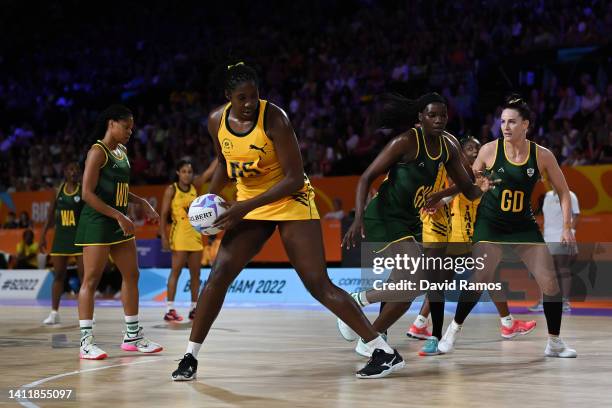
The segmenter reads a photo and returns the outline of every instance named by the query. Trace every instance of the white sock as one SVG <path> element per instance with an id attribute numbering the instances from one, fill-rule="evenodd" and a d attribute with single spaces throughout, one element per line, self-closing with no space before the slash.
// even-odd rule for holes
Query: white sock
<path id="1" fill-rule="evenodd" d="M 128 316 L 126 314 L 125 318 L 126 328 L 126 336 L 134 338 L 137 334 L 139 331 L 138 315 Z"/>
<path id="2" fill-rule="evenodd" d="M 461 329 L 462 327 L 462 325 L 460 325 L 453 320 L 449 326 L 449 328 L 453 330 L 453 331 L 457 331 Z"/>
<path id="3" fill-rule="evenodd" d="M 195 309 L 197 304 L 197 302 L 191 302 L 191 306 L 190 311 Z"/>
<path id="4" fill-rule="evenodd" d="M 52 309 L 50 313 L 51 315 L 55 315 L 58 314 L 58 310 L 56 310 Z"/>
<path id="5" fill-rule="evenodd" d="M 192 354 L 196 359 L 202 344 L 203 343 L 197 343 L 189 341 L 188 344 L 186 352 L 186 354 L 188 353 Z"/>
<path id="6" fill-rule="evenodd" d="M 82 339 L 90 335 L 93 335 L 93 320 L 79 320 L 79 323 L 81 335 L 81 339 Z"/>
<path id="7" fill-rule="evenodd" d="M 359 293 L 359 300 L 362 305 L 362 306 L 366 306 L 370 304 L 366 296 L 366 291 L 363 291 Z"/>
<path id="8" fill-rule="evenodd" d="M 378 337 L 371 341 L 367 343 L 366 344 L 373 350 L 378 349 L 382 349 L 386 353 L 390 354 L 394 354 L 394 351 L 382 337 L 383 336 L 378 336 Z"/>
<path id="9" fill-rule="evenodd" d="M 420 329 L 426 327 L 427 327 L 427 321 L 428 323 L 427 317 L 424 316 L 419 314 L 416 318 L 413 324 L 418 328 Z"/>
<path id="10" fill-rule="evenodd" d="M 504 327 L 509 328 L 510 328 L 513 326 L 514 320 L 512 315 L 510 313 L 509 315 L 505 317 L 501 317 L 501 323 Z"/>
<path id="11" fill-rule="evenodd" d="M 167 312 L 168 312 L 172 309 L 174 309 L 174 301 L 167 301 L 166 313 Z"/>

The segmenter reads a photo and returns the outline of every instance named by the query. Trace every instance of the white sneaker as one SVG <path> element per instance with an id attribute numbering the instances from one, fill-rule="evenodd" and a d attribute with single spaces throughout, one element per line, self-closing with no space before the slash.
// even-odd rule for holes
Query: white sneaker
<path id="1" fill-rule="evenodd" d="M 443 353 L 449 353 L 454 350 L 454 345 L 463 326 L 457 324 L 454 320 L 453 320 L 447 329 L 444 335 L 438 344 L 438 349 Z"/>
<path id="2" fill-rule="evenodd" d="M 565 312 L 571 312 L 571 307 L 570 302 L 566 299 L 564 299 L 563 302 L 562 307 L 562 311 Z"/>
<path id="3" fill-rule="evenodd" d="M 574 358 L 578 356 L 576 350 L 569 348 L 560 337 L 549 337 L 547 345 L 545 350 L 545 354 L 547 357 L 570 358 Z"/>
<path id="4" fill-rule="evenodd" d="M 374 350 L 367 345 L 363 340 L 364 339 L 360 338 L 359 339 L 355 348 L 355 352 L 360 355 L 364 357 L 370 358 L 371 357 Z"/>
<path id="5" fill-rule="evenodd" d="M 529 311 L 534 312 L 543 312 L 544 309 L 542 300 L 539 301 L 534 305 L 528 308 Z"/>
<path id="6" fill-rule="evenodd" d="M 121 349 L 125 351 L 136 351 L 144 353 L 154 353 L 162 351 L 164 349 L 161 345 L 149 340 L 143 336 L 143 329 L 141 326 L 138 331 L 136 336 L 131 337 L 125 332 Z"/>
<path id="7" fill-rule="evenodd" d="M 60 323 L 60 319 L 59 314 L 57 311 L 51 311 L 49 315 L 43 322 L 44 325 L 56 325 Z"/>
<path id="8" fill-rule="evenodd" d="M 359 337 L 348 325 L 339 318 L 337 320 L 337 327 L 342 337 L 347 341 L 351 342 L 357 340 Z M 351 296 L 360 307 L 363 307 L 359 299 L 359 292 L 355 293 L 351 293 Z"/>
<path id="9" fill-rule="evenodd" d="M 108 357 L 107 353 L 98 347 L 94 342 L 93 335 L 90 335 L 81 340 L 80 351 L 80 359 L 93 360 L 99 360 L 104 359 Z"/>
<path id="10" fill-rule="evenodd" d="M 355 348 L 355 352 L 360 355 L 368 358 L 372 357 L 372 355 L 374 351 L 374 349 L 367 345 L 362 338 L 359 338 L 359 339 Z M 387 335 L 383 333 L 379 333 L 382 338 L 386 341 L 387 341 Z"/>

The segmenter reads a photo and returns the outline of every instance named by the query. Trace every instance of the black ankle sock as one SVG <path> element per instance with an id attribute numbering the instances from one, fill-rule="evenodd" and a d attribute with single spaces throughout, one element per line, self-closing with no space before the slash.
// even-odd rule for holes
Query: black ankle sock
<path id="1" fill-rule="evenodd" d="M 561 292 L 559 294 L 552 296 L 543 295 L 543 307 L 545 316 L 547 323 L 549 335 L 550 334 L 558 336 L 560 332 L 561 323 L 562 317 L 562 309 Z"/>
<path id="2" fill-rule="evenodd" d="M 454 319 L 456 323 L 461 325 L 465 320 L 471 311 L 478 302 L 482 292 L 478 291 L 462 291 L 460 295 Z"/>

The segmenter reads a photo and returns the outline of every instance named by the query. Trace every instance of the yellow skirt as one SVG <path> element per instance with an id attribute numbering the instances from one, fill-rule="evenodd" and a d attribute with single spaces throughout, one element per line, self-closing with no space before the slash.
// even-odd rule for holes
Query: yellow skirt
<path id="1" fill-rule="evenodd" d="M 195 230 L 188 222 L 180 222 L 178 223 L 173 223 L 170 230 L 169 241 L 170 247 L 172 251 L 203 251 L 202 239 L 202 235 Z"/>
<path id="2" fill-rule="evenodd" d="M 448 243 L 451 235 L 451 217 L 449 205 L 444 205 L 436 211 L 436 213 L 432 215 L 422 213 L 421 217 L 423 222 L 422 241 L 424 243 Z"/>
<path id="3" fill-rule="evenodd" d="M 292 220 L 307 220 L 320 218 L 314 199 L 315 195 L 313 189 L 309 188 L 295 193 L 290 196 L 269 204 L 259 207 L 249 213 L 243 218 L 249 220 L 289 221 Z"/>

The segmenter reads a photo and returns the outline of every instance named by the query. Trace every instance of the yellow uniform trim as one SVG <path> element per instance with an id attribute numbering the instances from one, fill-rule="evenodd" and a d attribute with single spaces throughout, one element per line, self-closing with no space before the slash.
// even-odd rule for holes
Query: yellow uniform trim
<path id="1" fill-rule="evenodd" d="M 53 256 L 67 256 L 65 257 L 74 256 L 82 256 L 83 253 L 81 252 L 77 252 L 79 253 L 51 253 L 48 255 Z"/>
<path id="2" fill-rule="evenodd" d="M 410 236 L 406 236 L 393 241 L 389 243 L 381 249 L 377 251 L 374 251 L 375 253 L 379 253 L 385 250 L 390 246 L 393 244 L 409 239 L 413 239 L 416 243 L 416 241 L 413 235 L 408 235 Z"/>
<path id="3" fill-rule="evenodd" d="M 497 158 L 498 146 L 499 140 L 498 138 L 495 142 L 495 152 L 494 159 L 491 165 L 492 166 L 486 166 L 486 170 L 491 170 L 494 166 Z"/>
<path id="4" fill-rule="evenodd" d="M 418 132 L 416 128 L 411 129 L 414 130 L 417 143 L 417 150 L 415 158 L 415 160 L 417 159 L 420 152 L 420 143 L 419 136 Z"/>
<path id="5" fill-rule="evenodd" d="M 474 242 L 473 245 L 475 245 L 479 243 L 484 243 L 503 244 L 510 244 L 515 245 L 519 244 L 534 245 L 547 245 L 547 243 L 537 242 L 508 242 L 492 241 L 488 241 L 482 240 L 480 241 Z"/>
<path id="6" fill-rule="evenodd" d="M 135 239 L 135 236 L 132 236 L 132 237 L 122 240 L 109 243 L 96 243 L 78 244 L 76 243 L 73 245 L 78 246 L 84 247 L 89 246 L 110 246 L 121 243 L 131 240 Z"/>
<path id="7" fill-rule="evenodd" d="M 125 159 L 126 155 L 125 147 L 124 146 L 120 144 L 117 146 L 119 150 L 121 153 L 121 155 L 119 156 L 112 151 L 102 140 L 97 141 L 102 144 L 111 154 L 114 158 L 118 160 L 122 160 Z"/>
<path id="8" fill-rule="evenodd" d="M 106 150 L 103 146 L 98 143 L 100 142 L 97 142 L 92 146 L 100 148 L 104 153 L 105 155 L 105 160 L 104 164 L 99 168 L 102 168 L 107 164 L 108 160 L 108 154 Z"/>
<path id="9" fill-rule="evenodd" d="M 427 147 L 426 141 L 425 140 L 425 136 L 426 138 L 424 131 L 422 132 L 423 136 L 423 139 L 425 151 L 428 157 L 432 160 L 436 160 L 440 158 L 442 154 L 443 149 L 441 137 L 442 138 L 443 136 L 438 137 L 440 146 L 439 153 L 436 157 L 432 157 L 429 153 Z"/>
<path id="10" fill-rule="evenodd" d="M 63 194 L 67 196 L 71 196 L 75 195 L 78 191 L 80 186 L 80 183 L 77 183 L 76 186 L 75 191 L 71 193 L 68 193 L 66 190 L 66 183 L 64 183 L 63 186 L 62 191 L 63 189 Z"/>
<path id="11" fill-rule="evenodd" d="M 531 141 L 527 140 L 528 144 L 528 153 L 526 157 L 523 162 L 519 163 L 516 163 L 510 160 L 508 157 L 506 152 L 505 141 L 502 143 L 504 143 L 503 146 L 504 154 L 506 161 L 515 166 L 520 166 L 524 165 L 528 162 L 530 155 L 531 145 Z"/>

